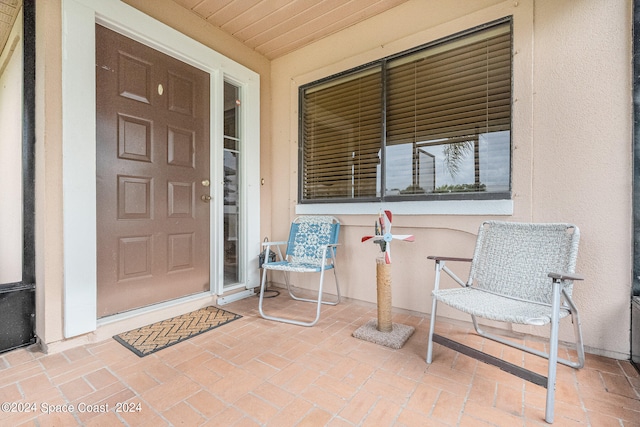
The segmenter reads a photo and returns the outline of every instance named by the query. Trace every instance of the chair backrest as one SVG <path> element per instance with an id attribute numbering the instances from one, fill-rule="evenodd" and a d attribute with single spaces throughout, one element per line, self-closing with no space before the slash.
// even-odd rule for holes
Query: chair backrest
<path id="1" fill-rule="evenodd" d="M 579 228 L 571 224 L 545 224 L 487 221 L 481 225 L 478 236 L 470 273 L 469 284 L 493 292 L 527 300 L 550 304 L 551 300 L 550 272 L 567 273 L 574 273 L 577 258 L 579 239 Z M 571 282 L 565 288 L 570 296 L 572 289 Z"/>
<path id="2" fill-rule="evenodd" d="M 291 227 L 286 253 L 290 262 L 297 263 L 303 263 L 321 265 L 323 252 L 322 246 L 329 244 L 337 244 L 339 235 L 340 223 L 336 218 L 331 216 L 310 216 L 301 216 L 295 219 Z M 335 249 L 330 249 L 325 256 L 330 260 L 332 253 L 335 257 Z"/>

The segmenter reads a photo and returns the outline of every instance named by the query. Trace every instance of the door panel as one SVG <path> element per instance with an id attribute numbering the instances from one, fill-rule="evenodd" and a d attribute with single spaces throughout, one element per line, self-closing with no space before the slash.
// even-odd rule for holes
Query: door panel
<path id="1" fill-rule="evenodd" d="M 209 188 L 202 185 L 202 181 L 210 179 L 209 162 L 209 75 L 202 71 L 96 24 L 97 142 L 96 184 L 97 196 L 97 233 L 98 317 L 105 316 L 209 290 L 209 223 L 210 219 Z"/>

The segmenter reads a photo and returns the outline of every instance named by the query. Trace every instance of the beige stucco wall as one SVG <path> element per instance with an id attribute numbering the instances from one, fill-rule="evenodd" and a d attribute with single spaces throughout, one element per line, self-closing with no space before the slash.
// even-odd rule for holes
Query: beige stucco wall
<path id="1" fill-rule="evenodd" d="M 518 221 L 572 221 L 582 228 L 582 241 L 578 270 L 588 278 L 573 293 L 582 313 L 585 341 L 590 351 L 615 357 L 628 358 L 632 236 L 631 223 L 631 2 L 594 0 L 530 0 L 518 1 L 412 0 L 392 10 L 269 63 L 266 59 L 169 0 L 126 0 L 131 5 L 251 69 L 261 75 L 261 172 L 265 180 L 261 195 L 261 233 L 273 240 L 285 237 L 297 203 L 297 90 L 300 85 L 507 15 L 513 15 L 514 33 L 513 195 L 514 211 L 510 216 L 430 215 L 395 215 L 394 231 L 416 235 L 416 243 L 394 243 L 393 306 L 423 313 L 430 312 L 430 292 L 433 285 L 433 266 L 425 257 L 430 254 L 471 256 L 476 229 L 484 219 L 497 218 Z M 38 1 L 37 20 L 37 36 L 36 203 L 37 333 L 45 344 L 63 340 L 62 180 L 61 53 L 61 0 Z M 375 245 L 360 243 L 360 236 L 372 233 L 373 215 L 353 215 L 346 211 L 335 212 L 344 224 L 339 255 L 341 285 L 347 297 L 375 303 Z M 440 315 L 456 317 L 455 313 L 442 309 Z M 569 327 L 562 328 L 563 337 L 569 339 Z M 466 266 L 453 268 L 463 276 Z M 544 335 L 545 330 L 525 330 Z"/>
<path id="2" fill-rule="evenodd" d="M 513 15 L 514 35 L 514 82 L 512 182 L 514 207 L 512 215 L 494 217 L 483 215 L 411 215 L 394 217 L 394 231 L 416 235 L 416 243 L 393 243 L 393 307 L 429 313 L 433 285 L 433 264 L 425 259 L 428 254 L 471 256 L 478 226 L 484 219 L 495 218 L 513 221 L 574 222 L 583 234 L 577 270 L 588 278 L 577 286 L 573 295 L 581 311 L 585 341 L 588 351 L 627 359 L 629 352 L 632 233 L 631 224 L 631 135 L 632 131 L 631 72 L 631 2 L 592 0 L 457 1 L 445 0 L 411 0 L 397 8 L 273 61 L 271 75 L 272 152 L 272 211 L 264 220 L 271 218 L 272 240 L 287 236 L 288 221 L 294 217 L 297 200 L 297 102 L 298 86 L 508 15 Z M 334 213 L 344 223 L 338 260 L 342 292 L 349 297 L 375 303 L 375 269 L 376 245 L 360 244 L 360 237 L 371 233 L 374 216 L 352 215 L 344 209 Z M 438 311 L 441 316 L 465 319 L 444 307 Z M 571 339 L 571 325 L 564 325 L 561 331 L 563 339 Z M 516 328 L 520 331 L 546 335 L 546 329 Z M 454 268 L 463 276 L 468 266 Z"/>

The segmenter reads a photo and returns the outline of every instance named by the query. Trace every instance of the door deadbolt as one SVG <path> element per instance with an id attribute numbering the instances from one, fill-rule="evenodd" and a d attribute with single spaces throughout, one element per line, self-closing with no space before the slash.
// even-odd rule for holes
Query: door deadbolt
<path id="1" fill-rule="evenodd" d="M 211 186 L 210 185 L 210 181 L 208 179 L 204 179 L 202 182 L 202 186 L 207 187 Z"/>
<path id="2" fill-rule="evenodd" d="M 204 202 L 209 202 L 212 198 L 211 196 L 204 194 L 202 195 L 201 196 L 201 200 Z"/>

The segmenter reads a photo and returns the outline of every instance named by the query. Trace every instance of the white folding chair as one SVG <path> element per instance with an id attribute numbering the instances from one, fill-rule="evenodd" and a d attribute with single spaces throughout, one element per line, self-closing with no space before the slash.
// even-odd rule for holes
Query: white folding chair
<path id="1" fill-rule="evenodd" d="M 553 422 L 557 362 L 578 369 L 584 367 L 584 353 L 580 321 L 578 311 L 571 298 L 573 281 L 584 279 L 575 270 L 579 241 L 579 228 L 571 224 L 541 224 L 488 221 L 480 226 L 473 259 L 433 256 L 427 257 L 436 261 L 435 281 L 426 362 L 432 363 L 434 342 L 487 363 L 498 366 L 503 370 L 547 389 L 545 420 L 549 423 Z M 437 305 L 439 301 L 471 315 L 474 328 L 479 335 L 539 356 L 548 359 L 547 377 L 512 364 L 434 333 Z M 550 337 L 547 353 L 511 341 L 503 337 L 485 332 L 479 327 L 477 317 L 503 322 L 530 325 L 550 325 Z M 558 358 L 558 321 L 570 315 L 573 322 L 578 360 L 574 361 Z M 469 278 L 465 283 L 446 266 L 447 261 L 471 261 Z M 462 287 L 453 289 L 440 289 L 440 278 L 442 270 Z"/>

